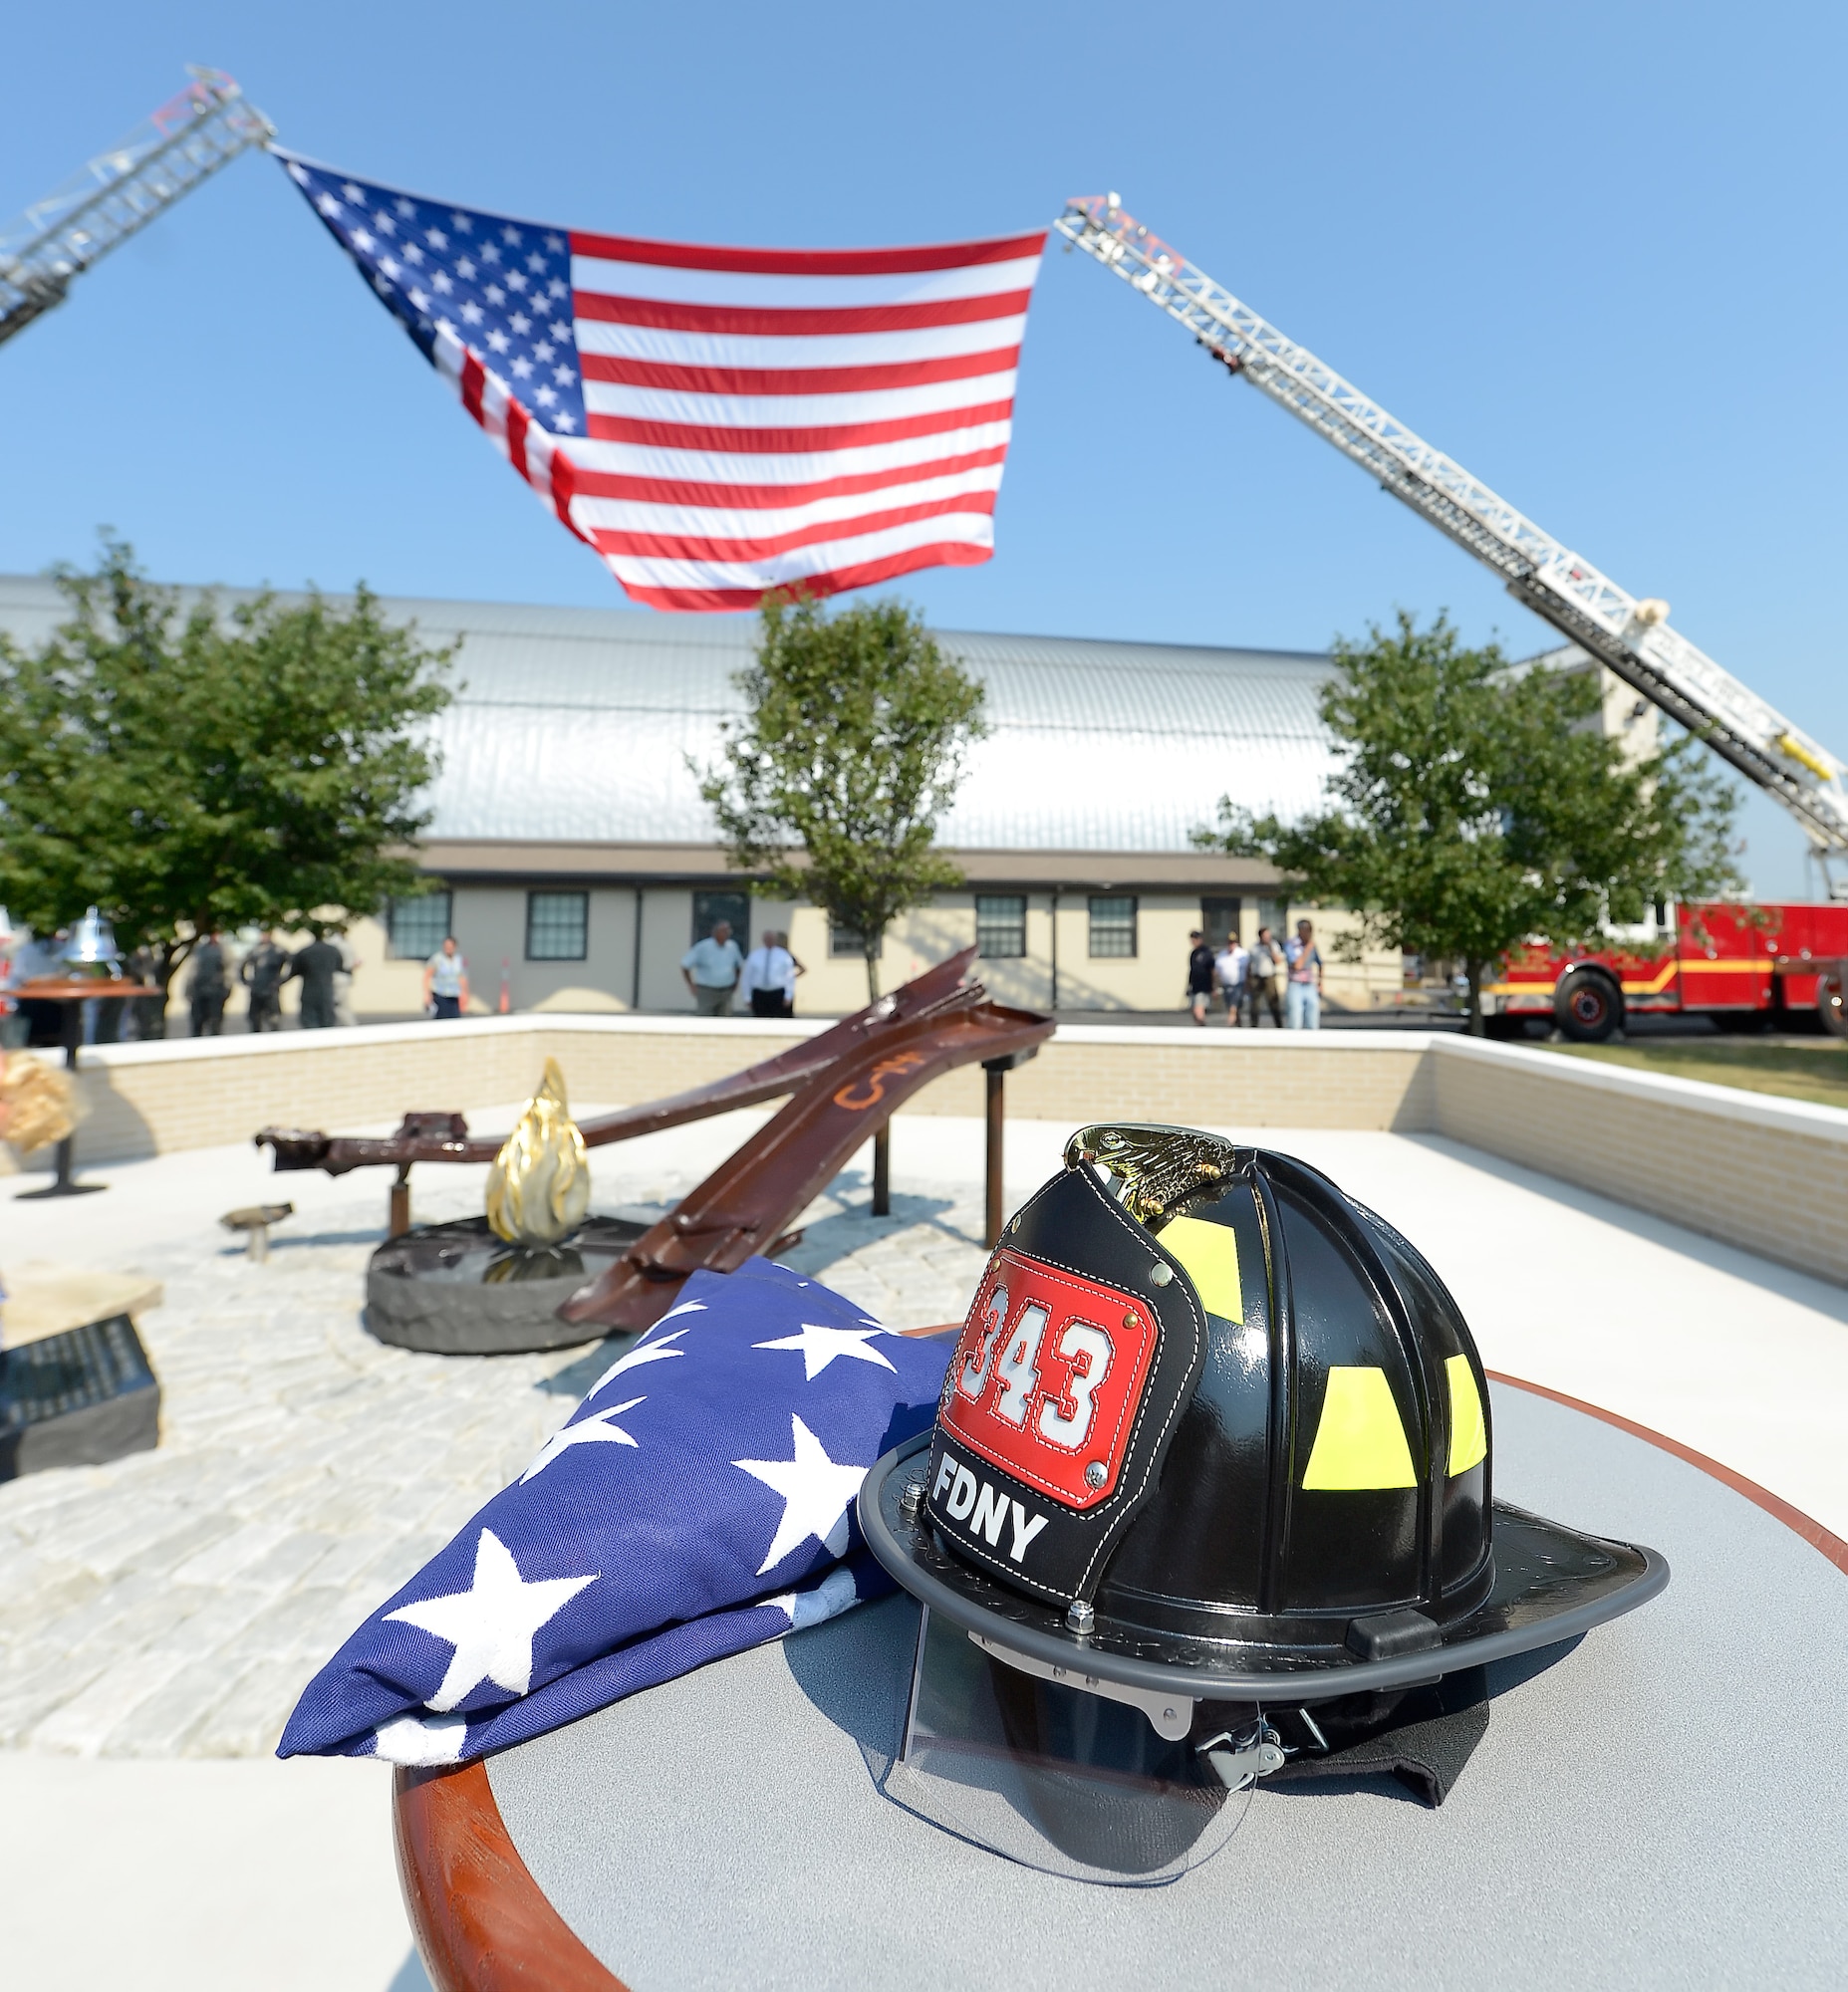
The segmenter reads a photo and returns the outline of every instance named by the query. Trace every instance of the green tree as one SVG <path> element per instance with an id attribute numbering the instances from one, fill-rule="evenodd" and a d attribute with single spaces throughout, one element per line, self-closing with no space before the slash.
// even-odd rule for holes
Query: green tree
<path id="1" fill-rule="evenodd" d="M 421 888 L 411 847 L 429 818 L 420 798 L 437 769 L 426 724 L 451 698 L 443 677 L 451 652 L 422 647 L 413 631 L 388 625 L 364 588 L 344 611 L 315 596 L 294 606 L 266 597 L 226 612 L 208 595 L 182 615 L 177 596 L 144 580 L 127 546 L 106 537 L 95 573 L 59 572 L 70 618 L 39 649 L 25 652 L 0 635 L 0 898 L 41 932 L 73 921 L 92 902 L 111 917 L 124 947 L 150 947 L 164 988 L 201 933 L 250 923 L 339 929 L 351 916 Z"/>
<path id="2" fill-rule="evenodd" d="M 1195 831 L 1196 845 L 1271 859 L 1306 898 L 1345 905 L 1359 913 L 1359 928 L 1342 943 L 1351 956 L 1370 943 L 1454 960 L 1467 978 L 1469 1030 L 1481 1033 L 1480 989 L 1485 970 L 1507 951 L 1528 942 L 1568 948 L 1598 946 L 1607 926 L 1643 920 L 1654 900 L 1707 898 L 1739 887 L 1731 834 L 1736 798 L 1694 741 L 1684 736 L 1666 749 L 1634 760 L 1597 725 L 1601 694 L 1596 672 L 1513 671 L 1496 646 L 1465 648 L 1444 616 L 1424 630 L 1403 611 L 1391 633 L 1374 626 L 1366 643 L 1336 642 L 1338 673 L 1322 692 L 1321 713 L 1335 740 L 1340 766 L 1326 783 L 1329 807 L 1294 824 L 1256 818 L 1223 797 L 1216 829 Z"/>
<path id="3" fill-rule="evenodd" d="M 860 604 L 831 616 L 812 597 L 775 595 L 763 603 L 756 661 L 736 677 L 748 710 L 724 726 L 726 766 L 695 770 L 736 869 L 756 872 L 789 896 L 805 896 L 862 939 L 870 997 L 878 999 L 878 959 L 891 921 L 934 892 L 960 883 L 960 872 L 932 849 L 936 824 L 961 779 L 967 746 L 983 734 L 983 687 L 940 651 L 918 615 L 897 601 Z"/>

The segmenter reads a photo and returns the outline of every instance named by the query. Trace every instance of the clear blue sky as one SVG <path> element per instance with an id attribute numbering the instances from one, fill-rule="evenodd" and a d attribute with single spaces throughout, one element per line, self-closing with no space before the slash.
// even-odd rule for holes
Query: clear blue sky
<path id="1" fill-rule="evenodd" d="M 145 115 L 197 60 L 229 69 L 299 150 L 439 196 L 581 226 L 710 241 L 802 245 L 893 243 L 1007 231 L 1049 220 L 1066 194 L 1117 188 L 1133 212 L 1636 594 L 1667 597 L 1679 626 L 1840 753 L 1848 753 L 1848 681 L 1841 670 L 1842 248 L 1844 9 L 1780 4 L 1300 5 L 1282 12 L 1195 5 L 93 5 L 34 9 L 11 22 L 0 207 L 17 211 Z M 269 160 L 247 156 L 80 283 L 66 306 L 0 351 L 0 571 L 88 559 L 100 523 L 119 529 L 158 577 L 616 606 L 618 589 L 500 465 Z M 939 625 L 1314 648 L 1405 606 L 1527 653 L 1549 634 L 1479 569 L 1084 257 L 1049 254 L 1030 325 L 994 561 L 905 585 Z M 1802 839 L 1768 804 L 1751 805 L 1746 866 L 1762 895 L 1803 890 Z"/>

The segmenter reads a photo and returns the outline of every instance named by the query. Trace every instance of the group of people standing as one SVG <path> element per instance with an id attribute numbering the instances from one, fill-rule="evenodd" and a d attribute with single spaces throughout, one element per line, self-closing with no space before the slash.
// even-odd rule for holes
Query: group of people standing
<path id="1" fill-rule="evenodd" d="M 681 973 L 699 1016 L 730 1016 L 735 997 L 744 996 L 754 1017 L 779 1018 L 793 1017 L 796 980 L 807 969 L 789 950 L 787 932 L 765 929 L 757 946 L 746 955 L 739 949 L 728 921 L 720 920 L 681 957 Z"/>
<path id="2" fill-rule="evenodd" d="M 1233 932 L 1215 953 L 1199 929 L 1189 933 L 1188 998 L 1194 1024 L 1204 1027 L 1215 992 L 1222 998 L 1227 1027 L 1259 1028 L 1266 1008 L 1276 1029 L 1319 1030 L 1324 965 L 1310 919 L 1298 919 L 1295 935 L 1279 943 L 1268 925 L 1261 925 L 1249 950 Z"/>
<path id="3" fill-rule="evenodd" d="M 235 966 L 235 982 L 248 990 L 247 1027 L 254 1034 L 282 1029 L 281 995 L 284 984 L 293 980 L 301 984 L 300 1023 L 303 1029 L 332 1028 L 346 1020 L 340 1014 L 343 979 L 349 981 L 358 964 L 345 941 L 319 933 L 299 950 L 289 951 L 274 929 L 266 930 Z M 186 990 L 192 1037 L 221 1036 L 225 1009 L 233 987 L 233 964 L 223 933 L 215 931 L 201 938 L 191 951 Z"/>

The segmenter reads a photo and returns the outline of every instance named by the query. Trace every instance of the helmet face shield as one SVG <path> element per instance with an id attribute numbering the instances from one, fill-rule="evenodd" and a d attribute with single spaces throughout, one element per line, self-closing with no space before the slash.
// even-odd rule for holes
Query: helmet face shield
<path id="1" fill-rule="evenodd" d="M 1027 1866 L 1070 1878 L 1115 1885 L 1154 1885 L 1172 1880 L 1219 1853 L 1244 1817 L 1255 1775 L 1264 1735 L 1255 1708 L 1179 1702 L 1184 1730 L 1178 1737 L 1158 1733 L 1161 1711 L 1099 1694 L 1005 1660 L 957 1625 L 924 1608 L 901 1751 L 881 1782 L 886 1797 L 957 1836 Z"/>

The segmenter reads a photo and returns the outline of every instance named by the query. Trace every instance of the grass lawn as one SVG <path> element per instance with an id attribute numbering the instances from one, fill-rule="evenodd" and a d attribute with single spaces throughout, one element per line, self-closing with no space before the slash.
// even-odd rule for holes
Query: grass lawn
<path id="1" fill-rule="evenodd" d="M 1661 1040 L 1600 1045 L 1548 1044 L 1539 1048 L 1666 1075 L 1770 1094 L 1848 1109 L 1848 1045 L 1823 1040 L 1811 1047 L 1760 1045 L 1734 1040 L 1701 1042 Z"/>

